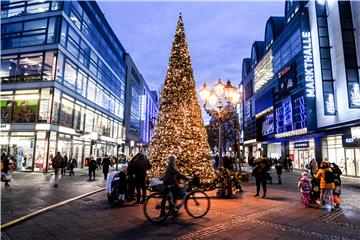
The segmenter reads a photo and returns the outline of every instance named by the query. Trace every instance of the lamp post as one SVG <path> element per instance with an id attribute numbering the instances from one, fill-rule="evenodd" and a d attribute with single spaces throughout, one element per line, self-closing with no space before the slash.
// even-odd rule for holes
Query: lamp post
<path id="1" fill-rule="evenodd" d="M 199 92 L 199 94 L 201 99 L 205 110 L 210 116 L 215 118 L 218 126 L 218 137 L 219 165 L 223 167 L 222 154 L 222 146 L 221 127 L 223 122 L 229 120 L 236 110 L 236 106 L 240 99 L 240 93 L 238 89 L 232 85 L 230 80 L 227 81 L 226 85 L 219 79 L 217 83 L 214 85 L 214 89 L 210 90 L 205 82 Z M 207 103 L 209 104 L 210 108 L 207 107 Z"/>

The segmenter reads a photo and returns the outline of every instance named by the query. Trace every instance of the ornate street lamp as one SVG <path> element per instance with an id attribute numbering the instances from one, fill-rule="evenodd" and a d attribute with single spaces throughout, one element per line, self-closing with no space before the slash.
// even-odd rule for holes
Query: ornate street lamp
<path id="1" fill-rule="evenodd" d="M 241 95 L 239 90 L 232 85 L 230 80 L 228 80 L 226 85 L 219 79 L 217 83 L 214 85 L 214 89 L 210 90 L 205 82 L 199 92 L 199 94 L 201 99 L 205 110 L 210 116 L 215 118 L 218 125 L 218 141 L 219 161 L 219 165 L 223 167 L 222 154 L 222 144 L 221 129 L 222 123 L 230 119 L 232 115 L 236 112 L 236 107 L 239 102 Z M 210 108 L 207 107 L 207 103 L 209 104 Z"/>

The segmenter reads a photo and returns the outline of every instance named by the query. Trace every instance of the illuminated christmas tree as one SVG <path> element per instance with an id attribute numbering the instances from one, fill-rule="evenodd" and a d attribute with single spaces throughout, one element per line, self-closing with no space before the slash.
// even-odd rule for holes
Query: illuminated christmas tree
<path id="1" fill-rule="evenodd" d="M 214 171 L 210 159 L 210 148 L 207 139 L 207 135 L 202 116 L 196 92 L 196 88 L 189 51 L 185 35 L 183 21 L 180 14 L 177 25 L 170 58 L 163 90 L 161 96 L 159 114 L 151 143 L 151 147 L 149 157 L 152 163 L 152 168 L 150 173 L 150 177 L 161 177 L 166 169 L 168 156 L 173 153 L 177 158 L 177 167 L 180 172 L 188 176 L 199 176 L 202 183 L 210 183 L 214 178 Z"/>

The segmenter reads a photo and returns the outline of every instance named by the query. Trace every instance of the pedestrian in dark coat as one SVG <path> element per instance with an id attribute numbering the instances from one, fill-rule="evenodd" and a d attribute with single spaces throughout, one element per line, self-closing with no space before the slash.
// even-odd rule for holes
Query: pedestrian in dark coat
<path id="1" fill-rule="evenodd" d="M 282 174 L 283 165 L 281 160 L 279 159 L 277 162 L 276 160 L 275 167 L 278 177 L 278 184 L 282 184 L 281 176 Z"/>
<path id="2" fill-rule="evenodd" d="M 102 163 L 102 167 L 105 181 L 107 178 L 107 177 L 109 170 L 110 164 L 112 167 L 112 164 L 110 158 L 109 159 L 108 155 L 104 155 L 106 156 L 103 158 L 101 165 Z"/>
<path id="3" fill-rule="evenodd" d="M 60 152 L 58 151 L 52 161 L 52 165 L 54 169 L 55 175 L 55 182 L 54 187 L 58 187 L 59 177 L 61 175 L 61 171 L 63 167 L 64 161 L 63 157 L 62 157 Z"/>
<path id="4" fill-rule="evenodd" d="M 144 203 L 146 198 L 146 188 L 145 184 L 146 178 L 146 171 L 150 169 L 151 169 L 151 165 L 149 161 L 146 156 L 140 153 L 138 153 L 134 158 L 134 163 L 133 163 L 135 179 L 135 184 L 137 195 L 137 199 L 135 204 L 137 204 Z M 142 191 L 142 195 L 140 191 L 140 189 Z M 140 199 L 141 197 L 141 201 L 140 203 Z"/>
<path id="5" fill-rule="evenodd" d="M 3 167 L 1 171 L 2 172 L 1 179 L 1 180 L 5 182 L 5 187 L 10 187 L 9 183 L 10 179 L 9 175 L 10 169 L 10 160 L 6 153 L 4 151 L 1 156 L 1 160 Z"/>
<path id="6" fill-rule="evenodd" d="M 89 181 L 91 181 L 92 177 L 93 174 L 93 178 L 95 181 L 95 173 L 97 166 L 97 164 L 94 158 L 95 157 L 90 157 L 89 164 L 88 163 L 89 169 Z"/>
<path id="7" fill-rule="evenodd" d="M 269 171 L 270 167 L 268 162 L 264 154 L 261 154 L 260 158 L 254 161 L 254 165 L 256 166 L 253 172 L 254 177 L 255 175 L 256 181 L 256 185 L 257 189 L 255 197 L 259 196 L 260 190 L 260 186 L 261 184 L 263 189 L 263 193 L 262 197 L 265 198 L 267 189 L 266 186 L 267 182 L 266 180 L 267 172 Z"/>
<path id="8" fill-rule="evenodd" d="M 69 160 L 68 159 L 67 155 L 64 155 L 61 169 L 61 174 L 64 175 L 66 174 L 66 169 L 68 165 Z"/>
<path id="9" fill-rule="evenodd" d="M 74 172 L 73 170 L 76 166 L 77 168 L 77 162 L 76 158 L 72 158 L 69 164 L 68 164 L 70 172 L 69 176 L 73 175 L 74 177 Z"/>

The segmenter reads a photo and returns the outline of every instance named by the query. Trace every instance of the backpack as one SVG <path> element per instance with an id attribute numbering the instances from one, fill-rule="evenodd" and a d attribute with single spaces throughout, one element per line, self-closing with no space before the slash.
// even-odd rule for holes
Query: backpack
<path id="1" fill-rule="evenodd" d="M 302 183 L 302 187 L 301 188 L 303 192 L 310 192 L 311 191 L 311 187 L 310 186 L 309 181 L 305 181 Z"/>
<path id="2" fill-rule="evenodd" d="M 335 176 L 333 172 L 328 170 L 326 171 L 325 172 L 325 176 L 324 178 L 326 183 L 333 183 L 335 179 Z"/>
<path id="3" fill-rule="evenodd" d="M 58 168 L 62 167 L 63 161 L 63 160 L 61 156 L 57 156 L 53 159 L 52 164 L 53 168 Z"/>

